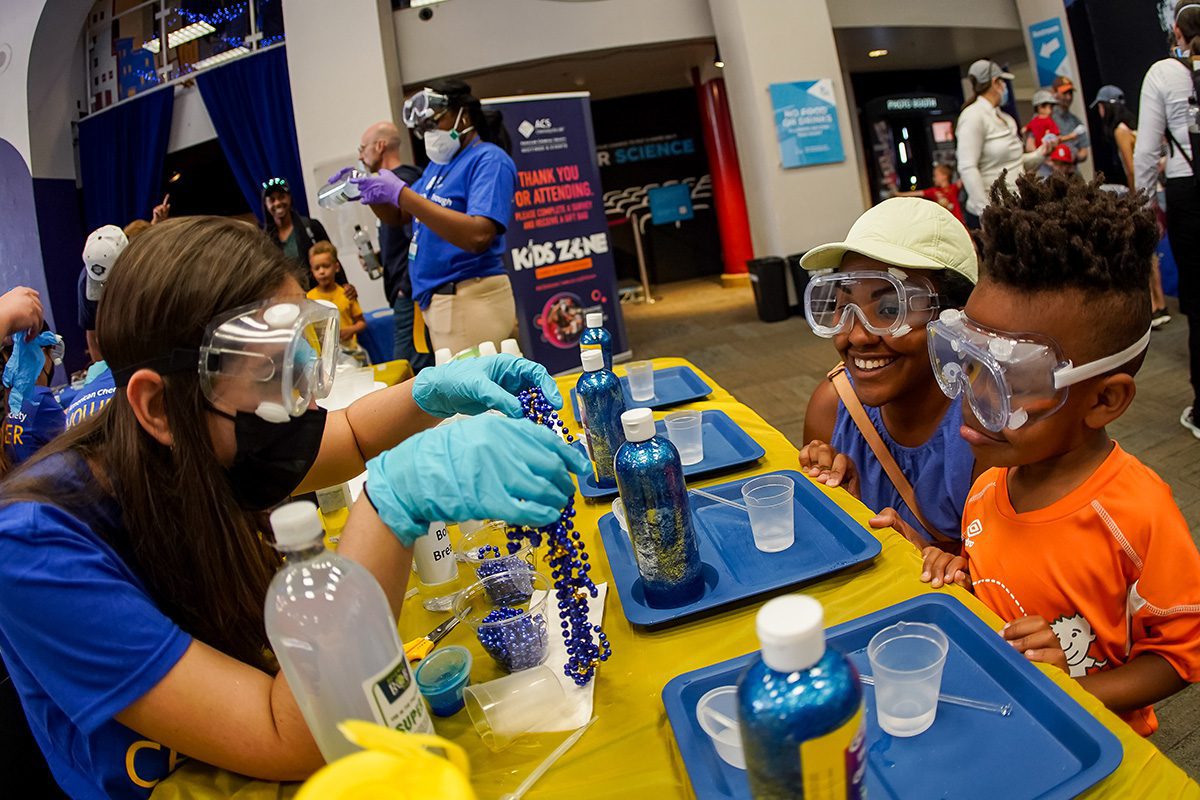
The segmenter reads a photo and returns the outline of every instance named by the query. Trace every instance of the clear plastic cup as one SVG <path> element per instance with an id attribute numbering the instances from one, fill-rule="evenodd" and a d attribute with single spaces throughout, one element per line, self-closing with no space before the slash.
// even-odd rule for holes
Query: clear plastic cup
<path id="1" fill-rule="evenodd" d="M 736 686 L 723 686 L 711 690 L 701 697 L 696 706 L 697 719 L 700 726 L 710 738 L 717 753 L 724 762 L 738 769 L 746 769 L 746 765 L 738 719 Z"/>
<path id="2" fill-rule="evenodd" d="M 948 648 L 948 638 L 937 626 L 923 623 L 900 622 L 876 633 L 868 643 L 867 654 L 872 668 L 877 716 L 880 726 L 885 732 L 898 737 L 910 737 L 922 733 L 933 724 L 936 714 L 941 681 Z"/>
<path id="3" fill-rule="evenodd" d="M 701 462 L 704 457 L 702 430 L 702 414 L 698 411 L 680 411 L 669 414 L 665 417 L 665 425 L 668 437 L 678 450 L 680 455 L 682 465 L 692 465 Z"/>
<path id="4" fill-rule="evenodd" d="M 497 752 L 511 745 L 513 741 L 552 719 L 564 710 L 566 695 L 553 668 L 542 665 L 481 684 L 467 686 L 463 692 L 467 712 L 477 732 L 490 749 Z"/>
<path id="5" fill-rule="evenodd" d="M 481 579 L 496 573 L 511 570 L 525 564 L 532 572 L 535 568 L 534 549 L 526 540 L 514 544 L 507 537 L 508 525 L 501 521 L 487 521 L 468 531 L 466 523 L 460 525 L 461 536 L 457 547 L 458 559 L 468 564 L 476 578 Z"/>
<path id="6" fill-rule="evenodd" d="M 628 535 L 629 531 L 625 510 L 622 498 L 618 497 L 612 503 L 612 512 L 621 530 Z"/>
<path id="7" fill-rule="evenodd" d="M 635 401 L 642 402 L 651 400 L 655 397 L 653 364 L 649 360 L 629 363 L 626 368 L 626 372 L 631 397 Z"/>
<path id="8" fill-rule="evenodd" d="M 547 601 L 554 588 L 545 576 L 529 570 L 526 564 L 514 569 L 493 574 L 455 594 L 453 609 L 455 615 L 466 622 L 474 631 L 483 648 L 503 670 L 513 673 L 543 664 L 548 657 L 551 633 L 548 618 Z"/>
<path id="9" fill-rule="evenodd" d="M 794 483 L 789 477 L 778 475 L 765 475 L 748 481 L 742 485 L 741 492 L 749 517 L 755 545 L 762 552 L 778 552 L 788 548 L 794 543 Z"/>

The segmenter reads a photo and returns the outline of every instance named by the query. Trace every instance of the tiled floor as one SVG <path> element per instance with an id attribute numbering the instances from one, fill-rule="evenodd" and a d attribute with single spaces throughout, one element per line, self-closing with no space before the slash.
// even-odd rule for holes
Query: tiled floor
<path id="1" fill-rule="evenodd" d="M 758 322 L 749 286 L 726 289 L 716 280 L 699 280 L 657 287 L 658 304 L 625 306 L 626 324 L 636 358 L 682 356 L 690 359 L 797 444 L 801 444 L 805 406 L 813 389 L 837 359 L 831 343 L 813 335 L 801 316 L 770 325 Z M 1138 380 L 1138 393 L 1131 410 L 1110 430 L 1123 446 L 1153 468 L 1174 488 L 1176 500 L 1192 528 L 1194 540 L 1200 533 L 1200 443 L 1177 423 L 1182 408 L 1190 401 L 1186 371 L 1186 325 L 1178 316 L 1154 334 L 1152 346 Z M 1152 740 L 1193 777 L 1200 777 L 1200 687 L 1193 686 L 1157 706 L 1161 727 Z"/>

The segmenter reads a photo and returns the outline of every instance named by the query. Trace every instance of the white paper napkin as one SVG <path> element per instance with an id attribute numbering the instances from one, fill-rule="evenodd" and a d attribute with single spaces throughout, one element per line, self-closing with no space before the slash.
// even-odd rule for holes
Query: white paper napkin
<path id="1" fill-rule="evenodd" d="M 553 669 L 563 688 L 567 698 L 563 712 L 543 725 L 538 731 L 545 732 L 572 731 L 587 723 L 592 717 L 595 678 L 585 686 L 580 687 L 562 673 L 568 659 L 565 641 L 558 626 L 552 626 L 550 650 L 545 665 Z M 606 583 L 597 584 L 598 597 L 589 599 L 588 621 L 593 625 L 602 625 L 607 587 Z M 557 621 L 557 613 L 552 617 Z M 558 608 L 552 604 L 552 608 Z"/>

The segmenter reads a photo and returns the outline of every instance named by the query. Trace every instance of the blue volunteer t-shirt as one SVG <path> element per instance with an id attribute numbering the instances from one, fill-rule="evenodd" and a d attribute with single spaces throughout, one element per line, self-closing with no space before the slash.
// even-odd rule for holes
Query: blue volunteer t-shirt
<path id="1" fill-rule="evenodd" d="M 517 169 L 511 157 L 496 145 L 476 139 L 446 165 L 430 163 L 423 175 L 411 188 L 424 197 L 444 207 L 473 216 L 487 217 L 498 225 L 499 231 L 488 250 L 480 254 L 470 253 L 446 241 L 415 218 L 413 224 L 413 240 L 410 250 L 410 273 L 413 295 L 421 308 L 428 308 L 434 289 L 448 282 L 503 274 L 504 232 L 511 218 Z"/>
<path id="2" fill-rule="evenodd" d="M 74 453 L 54 454 L 32 468 L 34 473 L 65 492 L 76 492 L 83 500 L 68 510 L 44 503 L 18 502 L 0 507 L 0 648 L 33 733 L 57 781 L 72 798 L 148 798 L 154 785 L 174 769 L 181 756 L 115 721 L 112 717 L 146 694 L 175 666 L 191 643 L 191 638 L 158 609 L 141 582 L 99 531 L 120 531 L 122 513 L 114 500 L 101 492 L 84 460 Z"/>
<path id="3" fill-rule="evenodd" d="M 116 392 L 115 383 L 111 370 L 106 365 L 102 371 L 80 389 L 66 409 L 66 427 L 71 428 L 76 426 L 86 419 L 96 414 L 110 401 Z"/>
<path id="4" fill-rule="evenodd" d="M 65 429 L 65 413 L 50 388 L 35 385 L 24 398 L 20 411 L 15 414 L 10 410 L 6 416 L 3 429 L 3 445 L 10 463 L 15 465 L 23 462 Z"/>

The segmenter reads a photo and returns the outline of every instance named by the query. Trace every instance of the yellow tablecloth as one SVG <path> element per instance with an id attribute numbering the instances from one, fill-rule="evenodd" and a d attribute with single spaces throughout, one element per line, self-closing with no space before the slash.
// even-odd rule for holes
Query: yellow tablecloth
<path id="1" fill-rule="evenodd" d="M 613 648 L 613 658 L 600 668 L 596 681 L 594 712 L 598 721 L 527 795 L 531 800 L 572 797 L 672 799 L 693 796 L 659 696 L 664 684 L 676 675 L 757 649 L 753 618 L 762 601 L 653 634 L 634 629 L 624 618 L 616 590 L 609 591 L 604 624 Z M 883 546 L 880 556 L 866 569 L 826 579 L 803 588 L 824 603 L 827 625 L 834 625 L 894 604 L 931 589 L 918 581 L 920 559 L 913 547 L 893 531 L 876 532 Z M 1088 797 L 1135 798 L 1200 797 L 1200 788 L 1160 752 L 1059 671 L 1047 668 L 1043 671 L 1119 737 L 1125 752 L 1120 768 L 1084 796 Z M 439 733 L 461 744 L 470 754 L 475 790 L 485 800 L 512 790 L 566 734 L 545 735 L 524 740 L 499 755 L 489 752 L 474 733 L 464 712 L 435 723 Z M 241 779 L 190 763 L 161 785 L 153 796 L 158 799 L 234 796 L 243 800 L 266 800 L 290 795 L 292 788 Z M 687 407 L 723 410 L 767 450 L 765 458 L 737 477 L 796 467 L 797 449 L 764 420 L 701 372 L 714 391 L 709 399 Z M 590 503 L 577 496 L 577 525 L 593 558 L 595 581 L 610 580 L 611 574 L 596 531 L 596 520 L 609 510 L 608 503 Z M 480 683 L 499 674 L 466 627 L 461 625 L 443 641 L 469 647 L 476 656 L 472 680 Z M 425 611 L 414 597 L 406 603 L 399 625 L 404 640 L 426 633 L 442 618 Z M 831 497 L 864 525 L 872 513 L 840 489 L 831 491 Z M 970 594 L 954 588 L 955 595 L 996 629 L 1000 621 Z M 573 431 L 578 429 L 568 401 L 562 415 Z M 681 359 L 657 359 L 656 368 L 689 363 Z M 726 475 L 695 484 L 702 487 L 732 479 Z M 559 380 L 565 398 L 576 378 Z M 938 765 L 938 754 L 930 754 L 931 766 Z"/>

